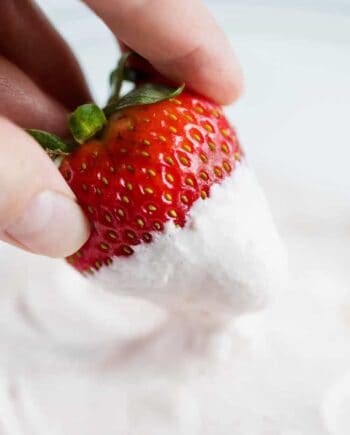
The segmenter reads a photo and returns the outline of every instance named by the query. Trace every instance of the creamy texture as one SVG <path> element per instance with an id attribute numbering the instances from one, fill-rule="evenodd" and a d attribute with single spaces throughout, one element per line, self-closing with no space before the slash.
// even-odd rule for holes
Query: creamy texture
<path id="1" fill-rule="evenodd" d="M 132 435 L 166 434 L 201 435 L 275 435 L 346 435 L 349 431 L 349 421 L 350 311 L 348 259 L 350 255 L 349 206 L 342 198 L 322 192 L 293 190 L 290 186 L 265 182 L 276 217 L 287 246 L 290 258 L 290 278 L 286 292 L 276 288 L 271 302 L 262 310 L 239 317 L 218 330 L 205 323 L 191 321 L 186 312 L 169 314 L 142 300 L 126 298 L 114 291 L 104 291 L 81 277 L 63 263 L 22 253 L 0 244 L 1 272 L 0 337 L 0 434 L 87 435 L 125 433 Z"/>
<path id="2" fill-rule="evenodd" d="M 282 290 L 286 280 L 286 254 L 273 224 L 271 215 L 263 195 L 252 172 L 245 163 L 240 163 L 232 175 L 221 183 L 213 186 L 209 200 L 198 200 L 191 208 L 185 228 L 177 228 L 171 223 L 167 224 L 165 233 L 159 235 L 152 244 L 144 244 L 136 247 L 135 254 L 127 258 L 116 258 L 110 267 L 102 269 L 95 277 L 96 284 L 117 292 L 146 299 L 158 303 L 172 311 L 186 312 L 191 316 L 196 315 L 223 318 L 224 314 L 236 315 L 263 305 L 268 296 Z"/>

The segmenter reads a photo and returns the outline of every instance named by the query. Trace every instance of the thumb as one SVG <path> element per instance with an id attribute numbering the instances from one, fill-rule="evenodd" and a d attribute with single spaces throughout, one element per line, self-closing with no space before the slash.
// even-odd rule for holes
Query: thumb
<path id="1" fill-rule="evenodd" d="M 80 248 L 89 236 L 89 229 L 87 221 L 82 211 L 76 202 L 74 195 L 55 166 L 46 154 L 29 135 L 6 119 L 0 118 L 0 219 L 0 239 L 35 253 L 53 257 L 63 257 L 71 254 Z"/>

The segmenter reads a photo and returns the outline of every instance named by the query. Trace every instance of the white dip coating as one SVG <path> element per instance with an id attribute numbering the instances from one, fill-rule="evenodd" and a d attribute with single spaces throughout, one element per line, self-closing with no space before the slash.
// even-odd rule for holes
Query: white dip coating
<path id="1" fill-rule="evenodd" d="M 139 297 L 159 303 L 172 311 L 188 311 L 192 316 L 195 310 L 199 313 L 218 313 L 221 318 L 225 312 L 231 316 L 262 306 L 270 294 L 280 291 L 284 284 L 286 275 L 286 254 L 279 238 L 263 194 L 252 172 L 245 163 L 240 163 L 233 174 L 221 183 L 213 186 L 209 200 L 198 200 L 191 208 L 185 228 L 177 228 L 171 223 L 167 225 L 165 233 L 159 235 L 153 243 L 137 246 L 133 255 L 127 258 L 121 257 L 116 258 L 111 266 L 102 268 L 94 279 L 97 284 L 114 291 Z"/>

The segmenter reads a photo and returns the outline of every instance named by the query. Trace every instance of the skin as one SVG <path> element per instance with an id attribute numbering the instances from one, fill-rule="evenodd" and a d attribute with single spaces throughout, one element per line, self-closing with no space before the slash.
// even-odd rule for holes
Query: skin
<path id="1" fill-rule="evenodd" d="M 67 113 L 78 105 L 91 100 L 87 86 L 77 62 L 66 43 L 49 22 L 32 0 L 2 0 L 0 19 L 0 213 L 0 240 L 32 252 L 53 257 L 67 256 L 79 249 L 89 236 L 89 227 L 84 215 L 76 203 L 76 199 L 54 165 L 31 137 L 24 132 L 23 128 L 34 128 L 47 130 L 63 136 L 67 133 L 66 120 Z M 150 61 L 153 66 L 164 75 L 178 82 L 184 82 L 191 88 L 221 104 L 227 104 L 237 100 L 242 90 L 242 74 L 237 60 L 225 36 L 200 0 L 85 0 L 86 4 L 105 22 L 119 41 L 122 48 L 128 46 Z"/>

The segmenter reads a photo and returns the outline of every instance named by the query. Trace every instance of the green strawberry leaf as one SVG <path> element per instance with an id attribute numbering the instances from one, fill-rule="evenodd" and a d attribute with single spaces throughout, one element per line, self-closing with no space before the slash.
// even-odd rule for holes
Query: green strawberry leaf
<path id="1" fill-rule="evenodd" d="M 128 93 L 117 101 L 109 103 L 104 110 L 104 112 L 107 117 L 119 110 L 134 106 L 154 104 L 168 99 L 173 98 L 181 94 L 185 86 L 184 84 L 177 88 L 173 88 L 165 85 L 159 84 L 144 84 L 140 86 L 135 88 Z"/>
<path id="2" fill-rule="evenodd" d="M 73 150 L 74 146 L 71 144 L 65 142 L 59 137 L 55 135 L 41 130 L 30 129 L 25 130 L 35 139 L 48 154 L 52 159 L 54 159 L 59 156 L 64 156 L 68 154 Z"/>
<path id="3" fill-rule="evenodd" d="M 96 104 L 91 103 L 79 106 L 74 112 L 69 115 L 68 122 L 70 130 L 74 138 L 77 142 L 81 144 L 85 142 L 92 137 L 99 131 L 103 128 L 107 121 L 104 113 Z"/>

